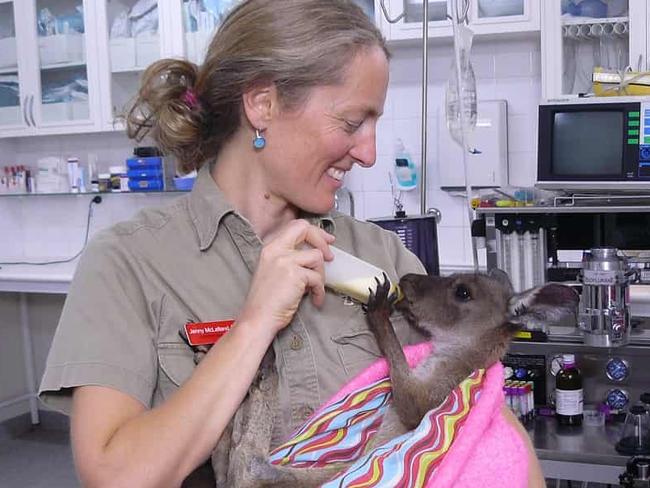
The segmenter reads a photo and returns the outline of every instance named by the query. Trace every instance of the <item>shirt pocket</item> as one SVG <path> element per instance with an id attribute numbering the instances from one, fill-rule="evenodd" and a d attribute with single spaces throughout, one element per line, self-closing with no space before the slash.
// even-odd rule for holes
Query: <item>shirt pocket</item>
<path id="1" fill-rule="evenodd" d="M 164 399 L 168 398 L 180 386 L 189 379 L 195 369 L 194 354 L 190 347 L 182 342 L 165 342 L 158 344 L 157 352 L 159 365 L 159 389 Z"/>
<path id="2" fill-rule="evenodd" d="M 373 333 L 368 327 L 364 317 L 363 326 L 361 326 L 357 320 L 348 331 L 331 337 L 332 341 L 337 345 L 337 351 L 345 373 L 349 379 L 353 377 L 378 359 L 383 357 Z M 406 320 L 401 314 L 394 313 L 391 317 L 391 322 L 402 345 L 403 346 L 410 342 L 411 331 L 411 327 Z"/>

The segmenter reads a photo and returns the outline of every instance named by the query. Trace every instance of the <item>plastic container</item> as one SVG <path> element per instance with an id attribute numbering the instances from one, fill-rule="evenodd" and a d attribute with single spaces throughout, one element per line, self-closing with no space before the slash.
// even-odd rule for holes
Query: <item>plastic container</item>
<path id="1" fill-rule="evenodd" d="M 128 170 L 158 169 L 162 170 L 163 165 L 161 157 L 157 156 L 150 157 L 133 157 L 126 160 Z"/>
<path id="2" fill-rule="evenodd" d="M 417 173 L 415 165 L 410 155 L 405 148 L 402 140 L 398 138 L 396 142 L 395 167 L 395 174 L 397 181 L 397 189 L 401 191 L 409 191 L 415 189 L 417 186 Z"/>
<path id="3" fill-rule="evenodd" d="M 129 179 L 156 179 L 154 178 L 163 179 L 164 177 L 163 170 L 160 168 L 146 168 L 142 169 L 130 169 L 126 172 Z"/>
<path id="4" fill-rule="evenodd" d="M 325 285 L 330 289 L 364 304 L 368 302 L 370 291 L 375 291 L 377 287 L 377 283 L 376 279 L 383 283 L 383 270 L 348 253 L 334 246 L 329 246 L 334 256 L 333 260 L 325 263 L 324 269 L 325 273 Z M 401 297 L 401 292 L 395 283 L 391 282 L 390 293 L 396 293 Z"/>
<path id="5" fill-rule="evenodd" d="M 164 188 L 164 181 L 158 178 L 153 179 L 137 179 L 128 181 L 128 186 L 129 190 L 134 192 L 155 191 L 162 191 Z"/>
<path id="6" fill-rule="evenodd" d="M 111 177 L 110 173 L 99 173 L 98 176 L 98 188 L 99 192 L 110 192 L 111 190 Z"/>
<path id="7" fill-rule="evenodd" d="M 177 190 L 186 191 L 191 190 L 196 179 L 195 177 L 176 177 L 172 180 L 174 181 L 174 186 Z"/>
<path id="8" fill-rule="evenodd" d="M 112 192 L 118 192 L 129 191 L 127 171 L 126 167 L 122 166 L 112 166 L 109 168 L 111 185 L 110 186 Z"/>
<path id="9" fill-rule="evenodd" d="M 597 427 L 601 427 L 605 425 L 606 416 L 604 411 L 593 404 L 589 406 L 585 406 L 583 414 L 584 415 L 583 422 L 583 426 Z"/>

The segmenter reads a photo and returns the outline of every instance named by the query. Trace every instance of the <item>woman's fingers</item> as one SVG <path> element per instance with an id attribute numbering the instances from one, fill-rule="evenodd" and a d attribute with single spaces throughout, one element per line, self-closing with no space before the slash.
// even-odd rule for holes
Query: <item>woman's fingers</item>
<path id="1" fill-rule="evenodd" d="M 306 243 L 315 248 L 320 250 L 324 259 L 327 261 L 333 260 L 333 255 L 328 246 L 335 241 L 334 236 L 302 219 L 298 219 L 293 221 L 289 224 L 275 237 L 274 241 L 286 248 L 293 249 L 300 247 L 301 244 Z"/>
<path id="2" fill-rule="evenodd" d="M 323 305 L 325 298 L 325 290 L 323 281 L 322 276 L 319 272 L 311 270 L 305 270 L 306 286 L 306 290 L 308 290 L 310 294 L 312 302 L 316 307 L 320 307 Z"/>

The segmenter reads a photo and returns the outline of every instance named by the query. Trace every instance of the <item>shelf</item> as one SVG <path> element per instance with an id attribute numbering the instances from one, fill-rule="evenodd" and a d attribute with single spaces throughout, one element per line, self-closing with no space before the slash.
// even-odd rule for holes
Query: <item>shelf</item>
<path id="1" fill-rule="evenodd" d="M 562 17 L 562 25 L 580 25 L 603 24 L 607 24 L 624 23 L 629 22 L 629 17 L 620 17 L 598 18 L 571 16 Z"/>
<path id="2" fill-rule="evenodd" d="M 86 61 L 74 61 L 76 62 L 57 63 L 40 66 L 41 71 L 52 70 L 56 69 L 77 68 L 86 66 Z"/>
<path id="3" fill-rule="evenodd" d="M 177 194 L 188 193 L 190 190 L 182 190 L 171 189 L 167 190 L 146 191 L 108 192 L 95 192 L 73 193 L 68 192 L 48 193 L 0 193 L 0 198 L 5 197 L 34 197 L 45 196 L 49 197 L 54 196 L 90 196 L 125 195 L 136 195 L 159 194 Z"/>
<path id="4" fill-rule="evenodd" d="M 131 67 L 116 69 L 112 69 L 111 72 L 113 74 L 124 74 L 135 73 L 139 73 L 143 72 L 146 68 L 147 67 L 136 66 Z"/>

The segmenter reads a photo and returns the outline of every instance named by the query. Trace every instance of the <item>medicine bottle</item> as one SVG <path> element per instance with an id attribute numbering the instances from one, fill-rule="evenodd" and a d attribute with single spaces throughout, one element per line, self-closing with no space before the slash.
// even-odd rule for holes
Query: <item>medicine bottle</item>
<path id="1" fill-rule="evenodd" d="M 581 425 L 583 418 L 583 396 L 582 377 L 580 372 L 575 363 L 575 354 L 563 354 L 562 358 L 563 366 L 556 376 L 555 400 L 556 404 L 556 417 L 560 425 L 573 426 Z"/>

